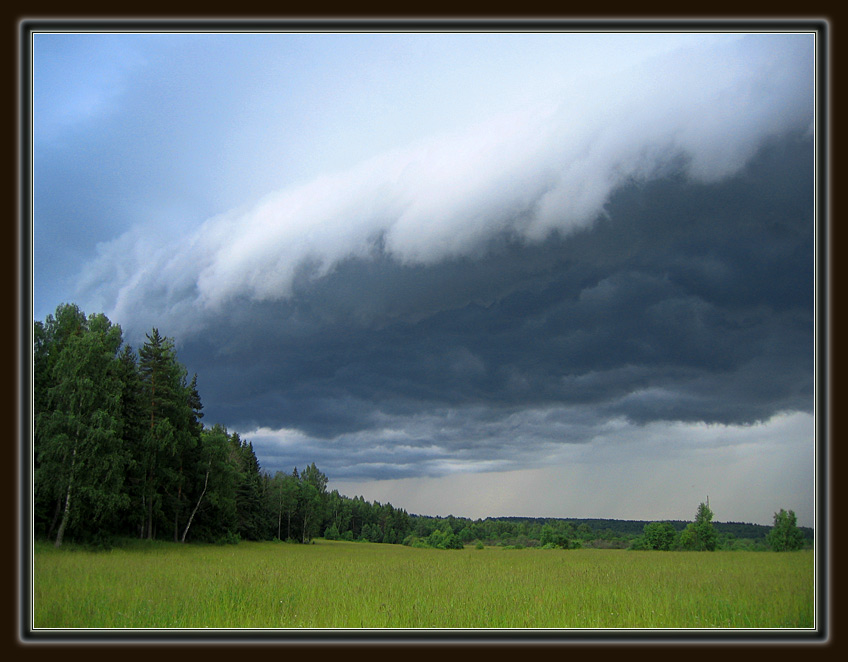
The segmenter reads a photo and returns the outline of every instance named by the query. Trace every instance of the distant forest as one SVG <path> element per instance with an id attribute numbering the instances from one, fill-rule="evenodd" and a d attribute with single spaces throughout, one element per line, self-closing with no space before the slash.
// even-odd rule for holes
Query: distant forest
<path id="1" fill-rule="evenodd" d="M 412 545 L 450 549 L 467 545 L 521 547 L 672 549 L 776 549 L 769 526 L 731 522 L 711 522 L 712 512 L 701 503 L 694 524 L 675 520 L 658 528 L 652 522 L 605 519 L 494 517 L 479 519 L 415 515 L 389 504 L 327 491 L 328 478 L 313 464 L 272 475 L 262 470 L 251 443 L 220 424 L 204 425 L 196 374 L 191 379 L 177 359 L 174 342 L 153 329 L 137 352 L 123 341 L 121 328 L 102 314 L 85 315 L 75 304 L 63 304 L 43 322 L 33 323 L 33 531 L 36 538 L 107 548 L 127 538 L 230 544 L 244 540 L 278 540 L 307 543 L 316 538 Z M 813 530 L 802 526 L 793 547 L 812 544 Z M 794 513 L 781 513 L 794 533 Z M 698 527 L 707 527 L 708 537 L 695 533 Z"/>
<path id="2" fill-rule="evenodd" d="M 645 526 L 653 521 L 646 520 L 630 520 L 583 518 L 557 518 L 557 520 L 572 524 L 575 528 L 581 525 L 587 525 L 592 531 L 601 532 L 608 536 L 630 537 L 642 534 Z M 724 537 L 729 540 L 742 539 L 753 541 L 764 541 L 771 530 L 771 526 L 749 523 L 716 521 L 712 523 L 720 538 Z M 514 521 L 543 524 L 554 520 L 543 518 L 504 517 L 495 519 L 506 521 Z M 679 520 L 662 520 L 668 522 L 679 532 L 683 531 L 690 522 Z M 797 527 L 808 541 L 812 542 L 814 537 L 812 527 Z"/>

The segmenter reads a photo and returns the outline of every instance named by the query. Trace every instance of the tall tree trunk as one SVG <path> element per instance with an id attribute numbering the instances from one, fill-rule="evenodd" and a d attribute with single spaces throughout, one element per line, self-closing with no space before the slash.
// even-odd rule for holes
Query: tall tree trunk
<path id="1" fill-rule="evenodd" d="M 283 506 L 282 491 L 280 491 L 280 497 L 278 513 L 278 534 L 277 539 L 279 540 L 281 537 L 281 526 L 282 514 Z"/>
<path id="2" fill-rule="evenodd" d="M 178 542 L 178 519 L 181 508 L 182 496 L 182 485 L 183 473 L 182 460 L 181 460 L 179 469 L 180 477 L 178 485 L 177 503 L 175 508 L 174 523 L 174 542 Z"/>
<path id="3" fill-rule="evenodd" d="M 141 522 L 139 535 L 139 539 L 144 539 L 144 534 L 146 522 L 145 515 L 146 517 L 146 487 L 142 487 Z"/>
<path id="4" fill-rule="evenodd" d="M 56 505 L 53 518 L 50 526 L 47 533 L 47 539 L 51 538 L 58 522 L 59 522 L 59 517 L 62 511 L 62 498 L 60 497 L 56 499 Z"/>
<path id="5" fill-rule="evenodd" d="M 303 519 L 302 542 L 304 545 L 307 541 L 307 536 L 308 524 L 311 518 L 310 518 L 308 513 L 305 513 Z"/>
<path id="6" fill-rule="evenodd" d="M 149 474 L 151 488 L 151 492 L 148 507 L 148 528 L 147 539 L 151 540 L 153 537 L 153 493 L 155 488 L 153 481 L 156 463 L 155 445 L 152 455 L 152 463 Z M 151 409 L 150 424 L 150 434 L 154 444 L 156 440 L 154 432 L 155 426 L 156 414 L 156 374 L 155 369 L 151 371 L 151 398 L 150 405 Z"/>
<path id="7" fill-rule="evenodd" d="M 153 540 L 153 505 L 155 494 L 155 472 L 156 454 L 154 451 L 153 458 L 153 466 L 151 466 L 149 483 L 150 487 L 150 493 L 148 503 L 148 527 L 147 540 Z"/>
<path id="8" fill-rule="evenodd" d="M 69 480 L 65 500 L 64 512 L 55 543 L 55 547 L 60 547 L 62 543 L 64 534 L 69 518 L 71 496 L 73 484 L 75 463 L 76 447 L 73 450 L 72 454 Z"/>
<path id="9" fill-rule="evenodd" d="M 151 494 L 151 497 L 148 501 L 148 524 L 147 539 L 152 541 L 153 535 L 153 499 Z"/>
<path id="10" fill-rule="evenodd" d="M 207 487 L 208 483 L 208 479 L 211 468 L 211 460 L 210 464 L 207 470 L 205 478 L 204 487 L 196 505 L 191 514 L 187 524 L 183 533 L 181 542 L 185 543 L 186 536 L 189 529 L 192 523 L 194 517 L 201 503 L 202 499 L 205 494 Z"/>

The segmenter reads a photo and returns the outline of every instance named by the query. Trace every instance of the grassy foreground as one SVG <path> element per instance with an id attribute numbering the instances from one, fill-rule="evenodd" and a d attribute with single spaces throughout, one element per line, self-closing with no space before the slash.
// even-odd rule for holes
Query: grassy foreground
<path id="1" fill-rule="evenodd" d="M 814 559 L 811 551 L 786 553 L 721 552 L 638 552 L 614 550 L 467 549 L 451 551 L 319 540 L 313 545 L 243 542 L 236 546 L 208 546 L 155 543 L 102 552 L 54 548 L 44 543 L 35 546 L 33 599 L 35 628 L 808 628 L 814 627 Z"/>

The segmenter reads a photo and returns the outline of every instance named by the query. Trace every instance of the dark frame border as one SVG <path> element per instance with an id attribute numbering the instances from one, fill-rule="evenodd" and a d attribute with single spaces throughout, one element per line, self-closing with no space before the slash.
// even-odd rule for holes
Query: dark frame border
<path id="1" fill-rule="evenodd" d="M 353 643 L 416 644 L 598 644 L 650 643 L 693 644 L 826 644 L 831 636 L 831 514 L 830 385 L 831 310 L 830 133 L 830 24 L 826 18 L 705 19 L 489 18 L 306 18 L 275 19 L 145 18 L 22 19 L 18 25 L 18 184 L 18 215 L 20 323 L 19 403 L 18 488 L 17 605 L 17 634 L 22 644 L 171 644 L 175 643 L 216 644 L 349 644 Z M 31 434 L 31 394 L 32 300 L 32 77 L 31 38 L 35 32 L 82 32 L 101 32 L 517 32 L 663 31 L 808 32 L 816 33 L 816 167 L 817 171 L 816 212 L 816 411 L 816 629 L 808 630 L 286 630 L 153 630 L 34 630 L 30 624 L 32 575 L 31 570 L 32 546 L 30 536 Z"/>

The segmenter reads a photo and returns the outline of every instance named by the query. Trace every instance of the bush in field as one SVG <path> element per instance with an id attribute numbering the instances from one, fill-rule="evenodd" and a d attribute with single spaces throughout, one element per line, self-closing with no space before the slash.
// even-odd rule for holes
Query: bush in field
<path id="1" fill-rule="evenodd" d="M 677 537 L 677 533 L 673 525 L 669 522 L 650 522 L 644 526 L 643 533 L 644 542 L 647 549 L 668 551 L 675 547 Z"/>
<path id="2" fill-rule="evenodd" d="M 402 540 L 402 545 L 418 548 L 457 549 L 463 549 L 464 545 L 458 536 L 448 531 L 444 531 L 437 529 L 425 538 L 421 538 L 411 534 Z"/>
<path id="3" fill-rule="evenodd" d="M 478 540 L 475 545 L 475 549 L 480 550 L 484 549 L 486 547 L 485 546 L 482 541 L 480 541 Z"/>
<path id="4" fill-rule="evenodd" d="M 634 538 L 628 548 L 630 550 L 642 551 L 651 549 L 644 535 L 639 535 Z"/>
<path id="5" fill-rule="evenodd" d="M 454 534 L 447 531 L 442 531 L 437 529 L 430 534 L 426 539 L 426 542 L 429 546 L 440 549 L 463 549 L 464 546 L 460 539 Z"/>
<path id="6" fill-rule="evenodd" d="M 717 533 L 712 523 L 713 513 L 706 504 L 701 503 L 698 508 L 694 522 L 688 524 L 684 530 L 680 535 L 680 547 L 685 550 L 702 551 L 714 551 L 717 543 Z"/>
<path id="7" fill-rule="evenodd" d="M 239 533 L 231 531 L 227 531 L 225 534 L 216 539 L 215 544 L 221 545 L 230 544 L 238 544 L 241 539 Z"/>
<path id="8" fill-rule="evenodd" d="M 570 549 L 570 542 L 567 536 L 562 533 L 556 532 L 550 524 L 546 524 L 541 528 L 539 543 L 543 548 L 558 547 L 565 549 Z"/>
<path id="9" fill-rule="evenodd" d="M 804 542 L 804 537 L 802 532 L 797 528 L 796 521 L 796 516 L 793 510 L 786 511 L 781 508 L 779 512 L 774 514 L 774 525 L 767 537 L 767 541 L 772 550 L 777 551 L 792 551 L 802 549 Z"/>
<path id="10" fill-rule="evenodd" d="M 335 525 L 336 524 L 332 524 L 327 527 L 324 533 L 324 538 L 327 540 L 339 540 L 340 536 L 338 529 Z"/>

